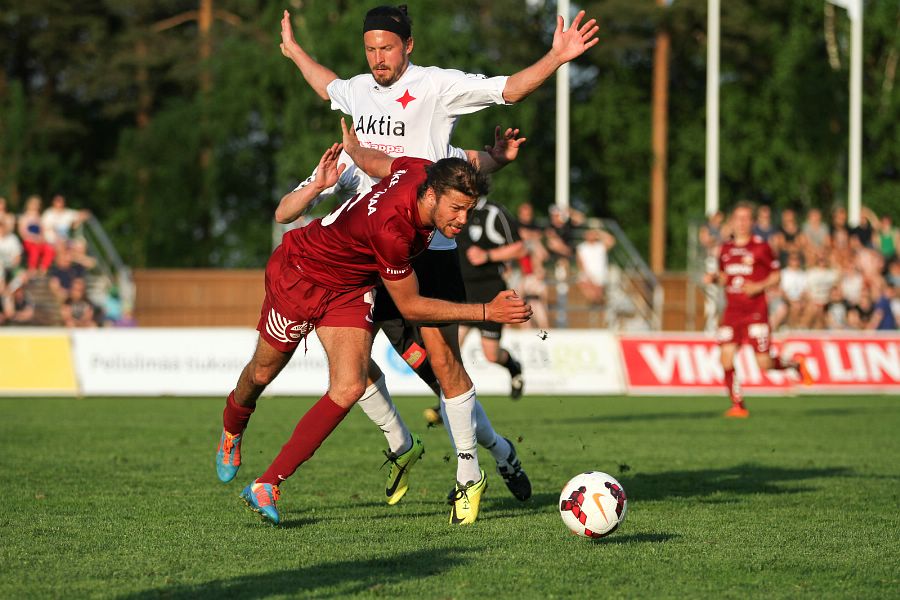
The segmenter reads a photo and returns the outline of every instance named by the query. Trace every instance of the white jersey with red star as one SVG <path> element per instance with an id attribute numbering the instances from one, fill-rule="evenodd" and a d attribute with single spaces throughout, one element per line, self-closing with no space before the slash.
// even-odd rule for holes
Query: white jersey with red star
<path id="1" fill-rule="evenodd" d="M 489 78 L 456 70 L 410 65 L 397 82 L 387 88 L 378 84 L 371 73 L 362 74 L 347 80 L 336 79 L 329 84 L 327 90 L 333 110 L 339 110 L 351 117 L 354 128 L 362 146 L 380 150 L 392 156 L 407 156 L 427 159 L 433 162 L 452 156 L 450 138 L 459 116 L 475 112 L 496 104 L 504 104 L 503 91 L 508 78 L 504 76 Z M 456 243 L 437 233 L 430 247 L 434 249 L 455 249 Z M 357 192 L 365 193 L 377 182 L 360 171 Z"/>

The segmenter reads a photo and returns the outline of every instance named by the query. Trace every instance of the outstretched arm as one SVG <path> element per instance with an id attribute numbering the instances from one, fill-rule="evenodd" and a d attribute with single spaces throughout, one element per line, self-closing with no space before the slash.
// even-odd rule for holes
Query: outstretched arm
<path id="1" fill-rule="evenodd" d="M 516 159 L 520 146 L 528 139 L 524 137 L 519 138 L 519 129 L 508 128 L 502 133 L 499 124 L 495 129 L 495 142 L 493 146 L 486 145 L 484 151 L 466 150 L 467 160 L 479 170 L 485 173 L 494 173 Z"/>
<path id="2" fill-rule="evenodd" d="M 329 100 L 327 89 L 328 84 L 338 78 L 334 72 L 313 60 L 295 40 L 290 20 L 290 13 L 285 9 L 281 23 L 281 36 L 282 40 L 280 47 L 282 54 L 293 61 L 300 70 L 307 82 L 318 95 L 324 100 Z"/>
<path id="3" fill-rule="evenodd" d="M 591 19 L 582 25 L 580 24 L 586 13 L 582 10 L 577 14 L 568 30 L 563 30 L 564 22 L 562 15 L 557 17 L 557 24 L 551 49 L 535 63 L 509 77 L 503 91 L 503 97 L 505 101 L 512 103 L 521 101 L 537 89 L 562 65 L 576 58 L 598 43 L 596 19 Z"/>
<path id="4" fill-rule="evenodd" d="M 524 323 L 530 319 L 532 312 L 530 305 L 526 304 L 514 291 L 508 290 L 502 291 L 490 302 L 482 304 L 463 304 L 419 296 L 418 283 L 414 272 L 402 280 L 383 280 L 384 284 L 402 315 L 407 319 L 413 321 L 444 322 L 472 322 L 491 321 L 499 323 Z"/>
<path id="5" fill-rule="evenodd" d="M 348 126 L 342 117 L 341 124 L 343 136 L 343 148 L 359 169 L 371 177 L 380 179 L 389 175 L 394 158 L 379 150 L 362 147 L 353 128 Z"/>
<path id="6" fill-rule="evenodd" d="M 286 224 L 295 221 L 308 207 L 313 200 L 324 190 L 335 185 L 347 165 L 337 163 L 342 149 L 341 144 L 335 143 L 324 153 L 320 160 L 314 176 L 312 182 L 285 195 L 280 202 L 275 213 L 275 218 L 277 222 Z"/>

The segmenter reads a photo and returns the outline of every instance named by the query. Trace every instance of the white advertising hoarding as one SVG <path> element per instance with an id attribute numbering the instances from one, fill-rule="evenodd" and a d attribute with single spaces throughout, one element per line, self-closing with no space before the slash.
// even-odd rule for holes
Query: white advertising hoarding
<path id="1" fill-rule="evenodd" d="M 72 332 L 74 359 L 80 390 L 83 395 L 224 395 L 233 388 L 240 372 L 252 354 L 258 334 L 252 329 L 160 329 L 79 330 Z M 527 394 L 616 394 L 625 392 L 617 341 L 611 334 L 597 331 L 551 331 L 545 336 L 533 330 L 511 330 L 504 333 L 503 344 L 523 363 Z M 288 366 L 266 392 L 272 395 L 321 395 L 327 387 L 328 377 L 324 352 L 315 334 L 309 336 L 306 353 L 301 345 Z M 474 330 L 466 339 L 463 349 L 464 362 L 479 392 L 483 394 L 508 394 L 509 376 L 506 370 L 483 359 L 479 333 Z M 389 389 L 395 395 L 429 395 L 430 391 L 390 347 L 382 334 L 374 342 L 372 356 L 385 373 Z"/>

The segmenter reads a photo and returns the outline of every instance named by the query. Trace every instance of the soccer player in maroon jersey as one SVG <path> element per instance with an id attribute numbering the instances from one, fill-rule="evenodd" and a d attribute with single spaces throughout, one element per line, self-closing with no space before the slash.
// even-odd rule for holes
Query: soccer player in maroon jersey
<path id="1" fill-rule="evenodd" d="M 786 359 L 772 351 L 766 291 L 780 283 L 780 265 L 768 243 L 758 236 L 752 235 L 753 211 L 749 204 L 739 203 L 732 213 L 733 237 L 723 243 L 720 250 L 718 272 L 707 275 L 707 283 L 717 282 L 725 287 L 726 304 L 716 336 L 720 347 L 721 362 L 724 372 L 724 381 L 732 404 L 725 417 L 744 418 L 749 416 L 734 369 L 735 354 L 741 345 L 749 344 L 753 347 L 757 363 L 762 370 L 797 369 L 805 384 L 812 383 L 802 355 Z"/>
<path id="2" fill-rule="evenodd" d="M 445 322 L 490 320 L 505 323 L 523 323 L 530 318 L 530 307 L 511 291 L 502 292 L 487 304 L 461 304 L 420 296 L 410 259 L 425 249 L 437 229 L 450 239 L 459 233 L 479 196 L 486 192 L 486 178 L 466 161 L 452 157 L 435 162 L 407 157 L 390 158 L 377 151 L 364 149 L 359 159 L 367 164 L 366 152 L 385 158 L 378 165 L 383 179 L 366 195 L 355 195 L 326 216 L 301 229 L 289 230 L 267 264 L 265 282 L 266 294 L 257 328 L 260 334 L 256 350 L 227 401 L 224 415 L 225 431 L 243 431 L 254 409 L 253 402 L 288 362 L 299 344 L 315 328 L 329 363 L 329 387 L 325 395 L 302 417 L 291 437 L 264 474 L 245 487 L 241 495 L 250 507 L 275 525 L 282 520 L 276 506 L 280 494 L 278 485 L 296 471 L 334 430 L 366 389 L 366 378 L 373 334 L 372 310 L 374 285 L 381 280 L 406 319 Z M 325 184 L 333 185 L 341 171 L 336 164 L 342 145 L 334 144 L 319 161 Z"/>

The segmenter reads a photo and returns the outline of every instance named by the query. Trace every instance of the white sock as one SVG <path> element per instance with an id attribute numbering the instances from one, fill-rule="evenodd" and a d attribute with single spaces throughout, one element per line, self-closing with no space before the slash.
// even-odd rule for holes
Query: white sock
<path id="1" fill-rule="evenodd" d="M 470 390 L 456 397 L 448 398 L 441 395 L 441 410 L 445 425 L 457 454 L 458 461 L 457 468 L 457 482 L 464 483 L 480 480 L 480 469 L 477 455 L 475 405 L 477 401 L 474 386 Z"/>
<path id="2" fill-rule="evenodd" d="M 412 437 L 396 408 L 386 387 L 384 374 L 376 382 L 368 387 L 361 398 L 357 403 L 371 420 L 383 431 L 391 452 L 401 454 L 409 450 L 412 446 Z"/>
<path id="3" fill-rule="evenodd" d="M 494 430 L 480 402 L 476 399 L 475 406 L 476 436 L 478 444 L 489 451 L 499 466 L 506 466 L 506 462 L 512 450 L 510 444 Z"/>

